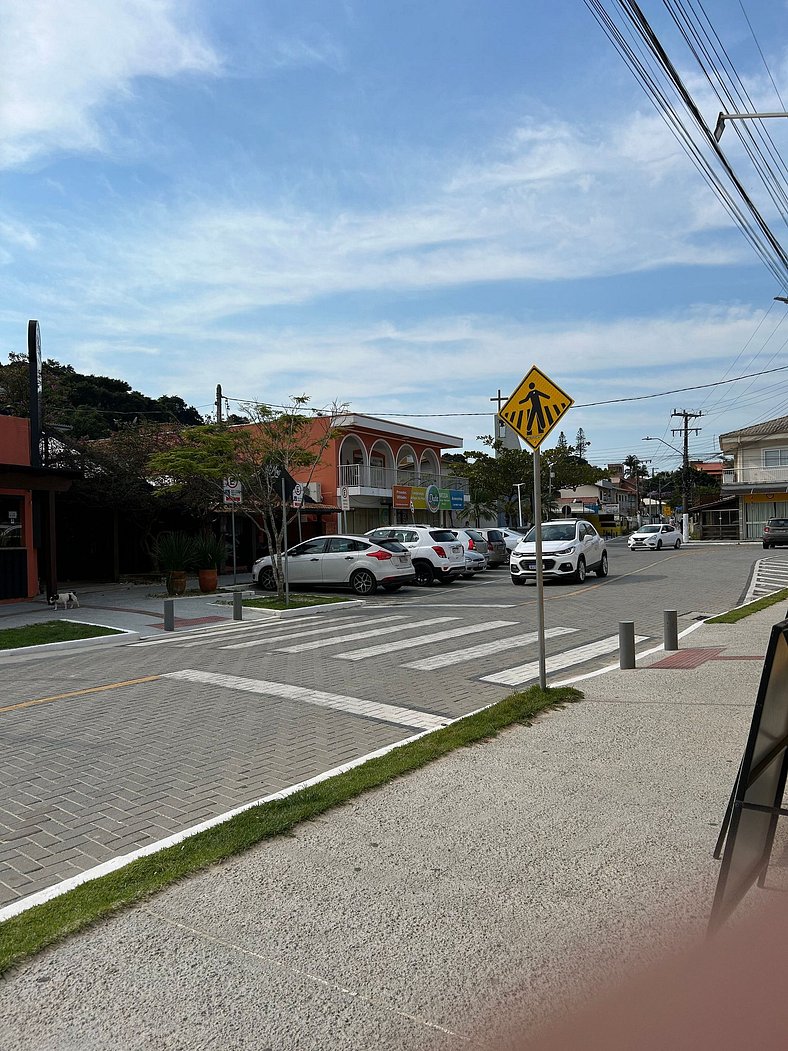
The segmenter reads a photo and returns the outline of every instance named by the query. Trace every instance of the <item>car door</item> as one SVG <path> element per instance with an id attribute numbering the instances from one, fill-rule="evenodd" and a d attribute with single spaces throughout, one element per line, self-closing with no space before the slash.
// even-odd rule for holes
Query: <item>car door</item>
<path id="1" fill-rule="evenodd" d="M 290 584 L 322 584 L 322 559 L 326 544 L 326 537 L 312 540 L 306 541 L 288 551 L 287 566 L 288 580 Z"/>
<path id="2" fill-rule="evenodd" d="M 326 550 L 322 557 L 322 567 L 323 575 L 322 580 L 325 585 L 338 585 L 347 583 L 351 574 L 360 562 L 365 560 L 365 552 L 370 549 L 370 544 L 353 538 L 337 536 L 328 539 Z M 371 558 L 365 561 L 371 562 Z"/>
<path id="3" fill-rule="evenodd" d="M 603 542 L 600 536 L 592 525 L 585 523 L 583 527 L 584 533 L 584 541 L 583 548 L 587 567 L 596 566 L 600 561 L 602 556 Z"/>

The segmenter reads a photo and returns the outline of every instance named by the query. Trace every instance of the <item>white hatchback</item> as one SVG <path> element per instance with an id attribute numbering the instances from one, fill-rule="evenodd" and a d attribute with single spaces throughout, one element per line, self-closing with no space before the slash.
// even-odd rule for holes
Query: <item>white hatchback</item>
<path id="1" fill-rule="evenodd" d="M 682 535 L 674 526 L 665 524 L 648 524 L 642 526 L 628 538 L 628 546 L 630 550 L 643 549 L 659 550 L 664 547 L 681 548 Z"/>
<path id="2" fill-rule="evenodd" d="M 415 583 L 416 577 L 410 553 L 403 545 L 395 540 L 385 539 L 376 542 L 362 536 L 344 535 L 315 537 L 291 548 L 287 551 L 287 577 L 290 585 L 304 586 L 350 587 L 356 594 L 365 595 L 373 593 L 379 584 L 387 591 L 396 591 L 404 584 Z M 253 582 L 268 590 L 275 590 L 276 584 L 270 556 L 266 556 L 255 562 L 252 571 Z"/>
<path id="3" fill-rule="evenodd" d="M 588 571 L 594 571 L 598 577 L 606 577 L 608 573 L 608 559 L 605 541 L 590 522 L 580 519 L 564 519 L 542 523 L 542 566 L 544 579 L 569 578 L 581 583 L 585 580 Z M 535 529 L 532 528 L 512 552 L 510 559 L 510 573 L 513 584 L 524 585 L 527 581 L 536 579 L 535 541 Z"/>

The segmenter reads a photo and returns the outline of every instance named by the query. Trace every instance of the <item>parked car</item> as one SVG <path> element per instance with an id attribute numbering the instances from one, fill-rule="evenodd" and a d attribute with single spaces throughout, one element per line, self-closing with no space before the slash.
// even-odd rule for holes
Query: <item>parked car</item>
<path id="1" fill-rule="evenodd" d="M 643 549 L 659 550 L 665 547 L 681 548 L 682 535 L 674 526 L 667 524 L 647 524 L 642 526 L 628 538 L 628 546 L 630 550 Z"/>
<path id="2" fill-rule="evenodd" d="M 333 535 L 313 538 L 288 549 L 288 580 L 290 585 L 349 587 L 358 595 L 372 594 L 380 584 L 386 591 L 396 591 L 404 584 L 415 583 L 416 576 L 410 553 L 405 546 L 392 539 L 372 541 L 365 537 L 349 535 Z M 274 590 L 276 586 L 271 557 L 267 555 L 255 562 L 252 571 L 253 582 L 266 590 Z"/>
<path id="3" fill-rule="evenodd" d="M 484 535 L 477 529 L 469 527 L 463 528 L 452 528 L 452 531 L 463 547 L 464 551 L 475 551 L 487 557 L 489 549 L 488 541 Z"/>
<path id="4" fill-rule="evenodd" d="M 526 532 L 520 533 L 506 527 L 498 527 L 480 530 L 487 539 L 490 549 L 488 556 L 490 565 L 504 564 L 508 565 L 510 553 L 523 538 Z M 503 558 L 499 561 L 492 557 L 494 551 L 500 552 L 499 545 L 503 545 Z"/>
<path id="5" fill-rule="evenodd" d="M 410 552 L 417 585 L 428 586 L 434 582 L 445 583 L 455 580 L 465 572 L 464 548 L 452 531 L 442 527 L 432 527 L 424 525 L 403 525 L 401 526 L 381 527 L 366 532 L 365 537 L 379 543 L 388 539 L 398 541 Z"/>
<path id="6" fill-rule="evenodd" d="M 768 548 L 780 544 L 788 544 L 788 519 L 782 518 L 771 518 L 765 524 L 763 530 L 763 547 Z"/>
<path id="7" fill-rule="evenodd" d="M 542 557 L 543 575 L 545 579 L 569 578 L 581 583 L 585 580 L 588 571 L 594 571 L 598 577 L 606 577 L 608 573 L 608 556 L 605 542 L 590 522 L 582 519 L 564 519 L 542 523 Z M 535 543 L 535 529 L 532 528 L 516 547 L 510 558 L 510 571 L 512 583 L 522 585 L 536 578 Z"/>
<path id="8" fill-rule="evenodd" d="M 470 579 L 478 573 L 483 571 L 488 568 L 488 561 L 487 557 L 474 550 L 468 550 L 464 552 L 465 560 L 465 572 L 462 574 L 464 579 Z"/>

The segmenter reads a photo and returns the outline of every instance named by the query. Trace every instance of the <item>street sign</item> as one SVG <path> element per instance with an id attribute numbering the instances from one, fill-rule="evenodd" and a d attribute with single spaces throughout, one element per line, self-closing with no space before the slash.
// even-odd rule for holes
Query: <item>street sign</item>
<path id="1" fill-rule="evenodd" d="M 226 477 L 223 482 L 223 490 L 224 504 L 235 506 L 242 504 L 242 484 L 237 478 L 231 477 Z"/>
<path id="2" fill-rule="evenodd" d="M 340 505 L 342 511 L 350 511 L 350 501 L 349 486 L 342 486 L 340 492 Z"/>
<path id="3" fill-rule="evenodd" d="M 499 418 L 521 436 L 532 449 L 536 450 L 557 423 L 574 403 L 572 398 L 568 395 L 535 366 L 533 365 L 518 387 L 499 412 Z"/>
<path id="4" fill-rule="evenodd" d="M 296 483 L 293 488 L 292 501 L 292 506 L 297 509 L 302 506 L 304 494 L 304 487 L 302 483 Z"/>

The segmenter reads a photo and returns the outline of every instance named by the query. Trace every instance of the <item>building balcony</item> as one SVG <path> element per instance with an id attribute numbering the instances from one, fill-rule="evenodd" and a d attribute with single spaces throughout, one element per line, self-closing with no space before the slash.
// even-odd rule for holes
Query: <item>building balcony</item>
<path id="1" fill-rule="evenodd" d="M 774 490 L 781 491 L 788 488 L 788 467 L 757 467 L 755 468 L 741 468 L 727 469 L 723 470 L 722 489 L 730 491 L 752 489 L 763 491 L 769 491 Z"/>
<path id="2" fill-rule="evenodd" d="M 430 472 L 419 472 L 355 464 L 339 466 L 338 487 L 346 486 L 358 495 L 381 496 L 390 496 L 393 486 L 427 486 L 433 484 L 440 488 L 458 490 L 468 494 L 468 479 L 464 477 L 437 474 Z"/>

